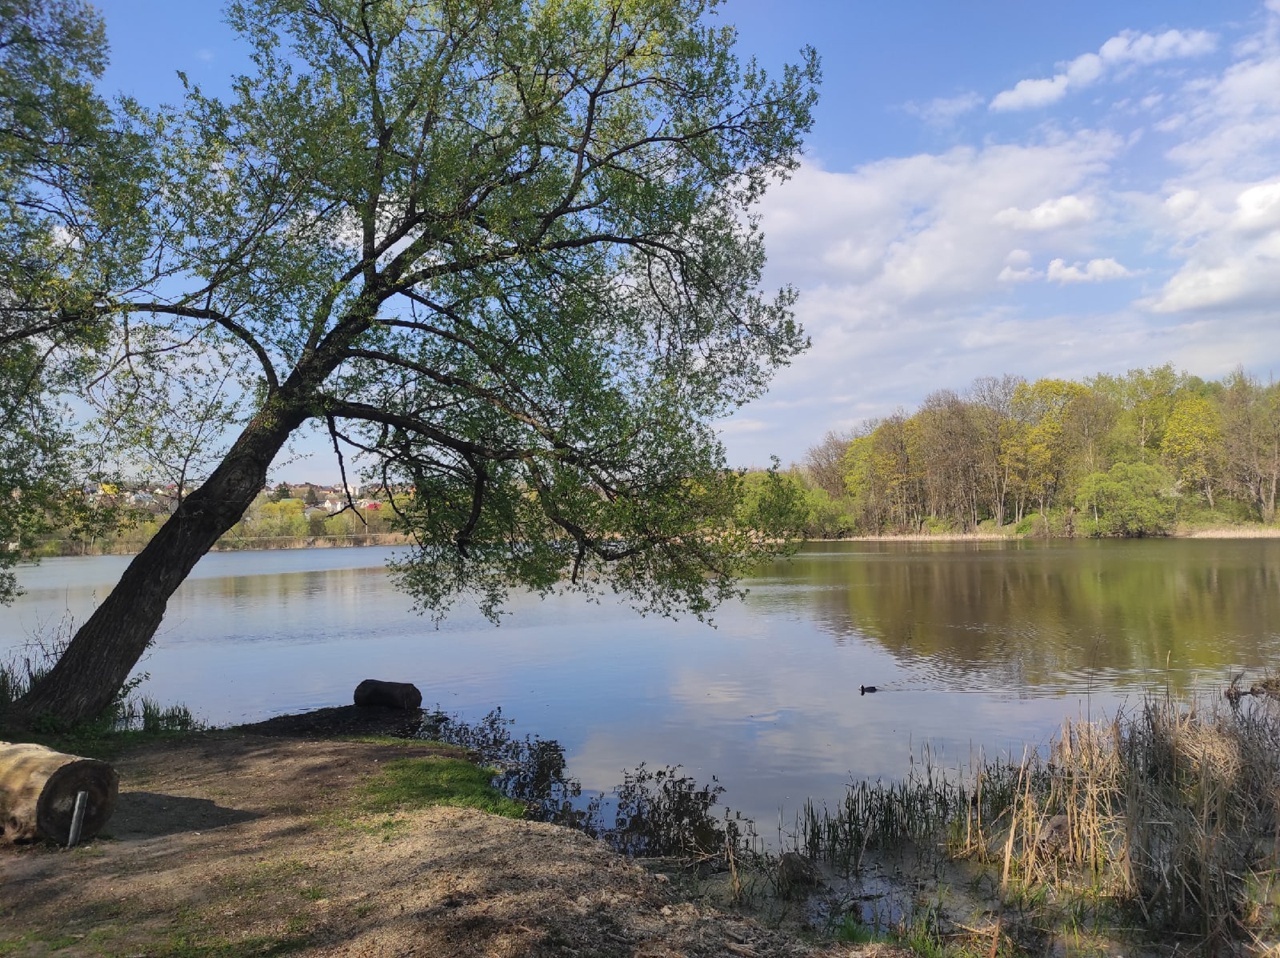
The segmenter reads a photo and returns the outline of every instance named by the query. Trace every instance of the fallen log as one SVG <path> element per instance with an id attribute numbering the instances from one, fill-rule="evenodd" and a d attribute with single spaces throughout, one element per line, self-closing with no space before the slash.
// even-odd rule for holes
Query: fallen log
<path id="1" fill-rule="evenodd" d="M 43 839 L 66 845 L 72 836 L 77 797 L 82 791 L 86 796 L 77 840 L 84 840 L 96 834 L 114 813 L 118 794 L 118 775 L 112 766 L 104 762 L 61 753 L 39 745 L 0 743 L 0 841 L 15 842 Z"/>

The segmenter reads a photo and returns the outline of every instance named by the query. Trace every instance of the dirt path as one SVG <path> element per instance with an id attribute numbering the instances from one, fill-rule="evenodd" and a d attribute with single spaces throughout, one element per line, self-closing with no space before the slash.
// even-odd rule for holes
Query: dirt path
<path id="1" fill-rule="evenodd" d="M 419 744 L 398 746 L 236 732 L 211 733 L 129 751 L 114 762 L 121 776 L 120 806 L 102 837 L 76 850 L 0 846 L 0 956 L 239 956 L 297 954 L 324 956 L 422 956 L 426 958 L 576 956 L 627 958 L 906 955 L 884 947 L 818 946 L 766 929 L 749 920 L 679 899 L 670 882 L 615 854 L 599 843 L 563 828 L 447 808 L 376 814 L 360 812 L 352 790 L 389 759 L 438 753 L 439 747 Z"/>

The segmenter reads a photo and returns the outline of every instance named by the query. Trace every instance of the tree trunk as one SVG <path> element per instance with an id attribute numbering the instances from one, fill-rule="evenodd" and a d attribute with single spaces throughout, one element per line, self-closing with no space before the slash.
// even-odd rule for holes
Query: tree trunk
<path id="1" fill-rule="evenodd" d="M 36 682 L 14 706 L 10 715 L 26 725 L 44 715 L 69 724 L 91 719 L 106 710 L 151 641 L 163 617 L 169 599 L 196 564 L 228 529 L 233 527 L 266 484 L 268 467 L 291 433 L 306 417 L 299 413 L 283 414 L 281 402 L 274 402 L 252 419 L 218 467 L 203 485 L 188 496 L 129 565 L 117 585 L 75 635 L 50 672 Z"/>
<path id="2" fill-rule="evenodd" d="M 0 742 L 0 838 L 7 842 L 31 841 L 42 838 L 64 845 L 69 841 L 77 795 L 86 792 L 86 801 L 79 838 L 89 838 L 96 834 L 114 813 L 118 792 L 118 775 L 108 763 L 65 754 L 34 744 L 12 744 Z"/>

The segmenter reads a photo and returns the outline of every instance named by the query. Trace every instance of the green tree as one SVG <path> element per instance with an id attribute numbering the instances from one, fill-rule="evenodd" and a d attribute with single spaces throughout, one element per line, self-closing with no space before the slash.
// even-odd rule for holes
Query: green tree
<path id="1" fill-rule="evenodd" d="M 106 477 L 103 465 L 89 449 L 75 450 L 75 425 L 60 392 L 74 393 L 103 364 L 103 335 L 95 323 L 77 314 L 102 281 L 106 262 L 127 245 L 121 238 L 132 234 L 121 213 L 138 194 L 128 185 L 140 181 L 142 142 L 124 123 L 117 124 L 92 85 L 105 66 L 105 37 L 101 19 L 90 5 L 74 0 L 0 0 L 0 503 L 0 602 L 12 599 L 16 589 L 10 566 L 33 548 L 37 537 L 60 526 L 76 537 L 90 538 L 110 530 L 114 511 L 78 491 L 91 481 Z"/>
<path id="2" fill-rule="evenodd" d="M 1158 367 L 1130 370 L 1123 381 L 1122 391 L 1124 411 L 1122 422 L 1137 449 L 1139 458 L 1147 462 L 1159 448 L 1162 441 L 1167 420 L 1172 411 L 1181 382 L 1181 378 L 1171 363 Z"/>
<path id="3" fill-rule="evenodd" d="M 63 246 L 92 252 L 100 271 L 52 266 L 49 273 L 92 295 L 60 298 L 53 283 L 0 291 L 20 307 L 6 314 L 7 343 L 39 338 L 51 327 L 93 330 L 98 353 L 127 358 L 106 370 L 115 403 L 146 410 L 180 356 L 224 364 L 240 377 L 239 434 L 202 484 L 187 496 L 76 635 L 53 669 L 19 704 L 21 714 L 82 718 L 105 707 L 149 644 L 173 590 L 264 487 L 270 463 L 303 424 L 320 422 L 337 448 L 364 457 L 366 479 L 416 492 L 397 515 L 417 546 L 394 571 L 422 608 L 440 616 L 465 588 L 492 614 L 509 587 L 616 589 L 646 610 L 704 613 L 736 590 L 736 576 L 774 546 L 769 531 L 734 525 L 741 480 L 727 469 L 711 422 L 762 392 L 776 369 L 806 345 L 791 313 L 793 293 L 757 293 L 765 252 L 750 211 L 771 182 L 794 168 L 815 97 L 818 66 L 812 51 L 775 80 L 735 58 L 733 28 L 713 25 L 701 0 L 242 0 L 229 6 L 228 21 L 252 46 L 256 73 L 237 79 L 226 102 L 189 87 L 182 110 L 153 117 L 131 107 L 132 123 L 148 130 L 151 162 L 103 183 L 105 200 Z"/>
<path id="4" fill-rule="evenodd" d="M 736 511 L 736 521 L 739 526 L 753 530 L 774 530 L 794 540 L 807 534 L 811 518 L 807 497 L 807 489 L 798 471 L 780 472 L 776 459 L 772 468 L 765 470 L 752 470 L 743 476 L 742 484 L 743 492 Z"/>
<path id="5" fill-rule="evenodd" d="M 308 534 L 309 526 L 304 516 L 304 505 L 301 500 L 286 498 L 263 503 L 256 511 L 256 515 L 247 525 L 247 535 L 259 537 L 299 537 Z"/>
<path id="6" fill-rule="evenodd" d="M 899 412 L 883 420 L 873 421 L 867 425 L 868 433 L 851 441 L 845 456 L 845 485 L 866 531 L 880 532 L 890 528 L 905 531 L 918 528 L 924 517 L 918 464 L 912 456 L 918 449 L 915 424 L 903 413 Z"/>
<path id="7" fill-rule="evenodd" d="M 1174 521 L 1174 507 L 1172 495 L 1173 479 L 1164 468 L 1153 464 L 1120 462 L 1106 472 L 1096 472 L 1084 477 L 1077 493 L 1076 504 L 1079 509 L 1092 517 L 1096 534 L 1135 537 L 1167 534 Z"/>
<path id="8" fill-rule="evenodd" d="M 1016 521 L 1020 521 L 1029 502 L 1036 503 L 1042 516 L 1055 501 L 1067 477 L 1071 462 L 1069 443 L 1071 415 L 1077 401 L 1087 390 L 1080 384 L 1062 380 L 1041 379 L 1033 383 L 1021 383 L 1014 390 L 1011 406 L 1018 425 L 1010 432 L 1005 453 L 1014 480 L 1012 484 L 1017 498 Z"/>

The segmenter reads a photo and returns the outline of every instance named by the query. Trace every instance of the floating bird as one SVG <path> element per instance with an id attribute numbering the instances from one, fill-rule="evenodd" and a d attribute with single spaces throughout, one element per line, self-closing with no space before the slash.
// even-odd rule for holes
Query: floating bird
<path id="1" fill-rule="evenodd" d="M 873 685 L 871 686 L 864 686 L 860 686 L 860 694 L 864 695 L 870 693 L 874 693 L 878 691 L 877 687 Z"/>

